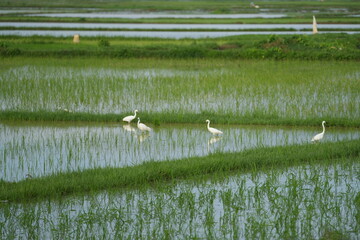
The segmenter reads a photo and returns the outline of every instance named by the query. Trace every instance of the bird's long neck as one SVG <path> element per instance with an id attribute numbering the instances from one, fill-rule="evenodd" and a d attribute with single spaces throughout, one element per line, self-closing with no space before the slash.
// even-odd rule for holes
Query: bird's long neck
<path id="1" fill-rule="evenodd" d="M 324 123 L 322 123 L 323 131 L 322 133 L 325 133 L 325 128 Z"/>
<path id="2" fill-rule="evenodd" d="M 136 117 L 136 113 L 137 113 L 135 110 L 134 115 L 134 119 Z"/>
<path id="3" fill-rule="evenodd" d="M 139 125 L 140 121 L 140 119 L 138 119 L 137 125 Z"/>
<path id="4" fill-rule="evenodd" d="M 209 128 L 210 122 L 208 120 L 207 125 L 208 130 Z"/>

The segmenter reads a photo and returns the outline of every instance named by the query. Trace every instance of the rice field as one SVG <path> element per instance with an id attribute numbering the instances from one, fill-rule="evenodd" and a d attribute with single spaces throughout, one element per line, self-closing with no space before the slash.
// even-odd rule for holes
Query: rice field
<path id="1" fill-rule="evenodd" d="M 0 231 L 2 239 L 87 239 L 91 238 L 118 239 L 285 239 L 357 239 L 359 235 L 359 183 L 360 166 L 357 158 L 356 162 L 342 160 L 336 163 L 303 165 L 285 169 L 277 168 L 245 174 L 231 174 L 225 177 L 195 181 L 182 181 L 161 185 L 157 187 L 132 190 L 105 191 L 100 193 L 41 202 L 18 204 L 0 203 Z"/>
<path id="2" fill-rule="evenodd" d="M 28 174 L 34 177 L 48 176 L 54 174 L 110 167 L 124 167 L 140 165 L 147 162 L 174 160 L 198 156 L 204 156 L 218 152 L 239 152 L 250 148 L 293 145 L 298 144 L 308 144 L 315 134 L 322 131 L 322 127 L 285 127 L 265 126 L 211 125 L 220 128 L 224 132 L 223 136 L 214 136 L 207 132 L 205 120 L 203 125 L 164 125 L 157 127 L 150 133 L 142 133 L 137 129 L 136 124 L 89 124 L 79 123 L 74 125 L 67 123 L 18 123 L 0 124 L 0 153 L 1 179 L 12 182 L 24 180 Z M 345 140 L 360 139 L 360 130 L 355 128 L 336 128 L 332 127 L 327 129 L 323 142 L 333 142 Z"/>
<path id="3" fill-rule="evenodd" d="M 14 0 L 0 3 L 1 21 L 80 23 L 80 27 L 93 23 L 121 24 L 135 23 L 152 25 L 177 24 L 198 24 L 198 31 L 207 24 L 252 25 L 262 24 L 267 29 L 269 24 L 307 24 L 310 30 L 313 14 L 318 20 L 320 33 L 308 36 L 293 34 L 287 36 L 261 35 L 198 39 L 131 38 L 121 37 L 87 37 L 80 33 L 82 42 L 75 45 L 69 37 L 31 36 L 27 37 L 1 36 L 0 46 L 0 239 L 281 239 L 358 240 L 360 235 L 360 73 L 358 57 L 359 41 L 356 34 L 325 34 L 327 24 L 357 24 L 359 4 L 354 1 L 273 1 L 251 2 L 217 1 L 125 1 Z M 133 113 L 136 108 L 142 121 L 154 130 L 144 134 L 137 129 L 136 119 L 129 125 L 121 122 L 123 117 Z M 321 123 L 324 119 L 327 123 L 324 139 L 317 143 L 309 142 L 313 136 L 322 131 Z M 206 128 L 205 119 L 211 119 L 211 126 L 223 131 L 222 136 L 213 136 Z M 32 15 L 28 13 L 49 14 L 56 17 Z M 256 18 L 238 18 L 243 13 Z M 141 19 L 129 19 L 136 14 L 142 15 Z M 189 19 L 175 17 L 186 13 Z M 129 14 L 120 20 L 121 13 Z M 158 18 L 165 13 L 171 16 Z M 272 20 L 262 17 L 275 16 Z M 178 38 L 181 32 L 173 32 Z"/>
<path id="4" fill-rule="evenodd" d="M 308 61 L 264 61 L 213 59 L 171 60 L 153 59 L 90 59 L 18 58 L 6 58 L 0 68 L 0 108 L 2 116 L 12 113 L 40 116 L 37 122 L 0 120 L 0 239 L 80 239 L 95 238 L 118 239 L 355 239 L 359 236 L 359 181 L 360 167 L 359 163 L 360 81 L 358 62 Z M 133 113 L 137 108 L 140 119 L 154 130 L 149 134 L 139 133 L 134 121 L 130 126 L 119 122 L 123 117 Z M 83 116 L 84 122 L 43 122 L 42 113 L 57 116 Z M 325 137 L 320 144 L 309 144 L 312 137 L 321 131 L 321 120 L 327 120 Z M 107 114 L 116 114 L 116 121 L 94 123 L 89 116 L 101 116 Z M 220 137 L 214 137 L 207 131 L 205 121 L 209 117 L 212 125 L 225 133 Z M 279 119 L 291 126 L 271 126 L 275 119 Z M 345 121 L 354 128 L 338 127 Z M 252 125 L 261 118 L 263 125 Z M 246 118 L 251 125 L 242 125 Z M 29 173 L 33 178 L 25 180 Z M 303 126 L 295 126 L 301 121 Z"/>
<path id="5" fill-rule="evenodd" d="M 49 59 L 32 64 L 30 59 L 18 62 L 12 58 L 0 72 L 0 106 L 2 111 L 8 110 L 38 112 L 55 112 L 65 108 L 73 112 L 103 114 L 109 113 L 126 114 L 136 109 L 143 113 L 150 114 L 163 113 L 175 119 L 187 114 L 201 114 L 230 115 L 234 118 L 256 117 L 261 116 L 276 119 L 294 120 L 325 119 L 351 119 L 359 122 L 360 114 L 360 77 L 358 62 L 350 62 L 260 61 L 173 60 L 125 59 L 109 61 L 77 59 L 73 60 L 59 60 Z M 83 67 L 77 67 L 83 63 Z"/>

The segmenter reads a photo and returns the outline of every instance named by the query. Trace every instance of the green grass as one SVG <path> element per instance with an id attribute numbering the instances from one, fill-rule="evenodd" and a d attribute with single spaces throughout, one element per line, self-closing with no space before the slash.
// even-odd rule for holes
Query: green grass
<path id="1" fill-rule="evenodd" d="M 2 238 L 11 240 L 20 238 L 37 239 L 49 238 L 54 239 L 90 239 L 94 238 L 121 239 L 230 239 L 355 239 L 359 232 L 357 224 L 359 208 L 358 178 L 359 170 L 359 162 L 354 162 L 353 158 L 327 161 L 314 161 L 308 165 L 301 165 L 288 168 L 274 168 L 245 173 L 231 173 L 202 176 L 194 179 L 175 181 L 132 189 L 111 189 L 90 194 L 34 202 L 14 203 L 0 203 L 0 218 L 4 220 L 0 226 Z"/>
<path id="2" fill-rule="evenodd" d="M 279 18 L 219 19 L 201 19 L 197 18 L 189 19 L 178 19 L 174 18 L 162 19 L 130 19 L 108 18 L 61 17 L 24 16 L 17 14 L 4 14 L 0 16 L 0 21 L 48 22 L 79 22 L 120 23 L 179 23 L 184 24 L 195 23 L 199 24 L 203 23 L 210 24 L 242 24 L 246 23 L 257 24 L 292 23 L 306 23 L 311 24 L 313 15 L 315 11 L 319 23 L 342 23 L 355 24 L 360 22 L 359 18 L 350 16 L 358 13 L 360 9 L 360 5 L 355 1 L 326 1 L 322 2 L 318 1 L 266 1 L 256 2 L 261 6 L 259 10 L 249 6 L 251 2 L 225 1 L 191 1 L 191 4 L 187 1 L 121 1 L 121 3 L 114 1 L 79 1 L 50 1 L 46 0 L 35 2 L 30 2 L 23 0 L 11 1 L 1 2 L 0 6 L 4 8 L 34 8 L 41 7 L 41 12 L 59 11 L 59 8 L 66 8 L 59 12 L 75 12 L 120 11 L 129 11 L 145 13 L 167 12 L 184 13 L 199 12 L 211 14 L 217 14 L 262 13 L 262 9 L 266 9 L 266 13 L 283 13 L 288 15 L 285 17 Z M 299 12 L 299 8 L 307 12 Z"/>
<path id="3" fill-rule="evenodd" d="M 47 56 L 58 57 L 92 57 L 129 58 L 158 58 L 167 59 L 212 58 L 216 59 L 220 58 L 231 59 L 272 59 L 281 60 L 290 59 L 313 60 L 360 60 L 359 39 L 359 34 L 329 34 L 301 35 L 295 34 L 293 35 L 255 35 L 237 36 L 209 39 L 184 39 L 180 40 L 172 39 L 140 38 L 111 37 L 107 38 L 101 37 L 80 37 L 80 44 L 74 44 L 71 37 L 47 37 L 34 36 L 30 37 L 10 36 L 4 36 L 0 37 L 0 56 L 22 56 L 43 57 Z M 110 43 L 108 47 L 103 47 L 99 46 L 99 40 L 106 40 Z"/>
<path id="4" fill-rule="evenodd" d="M 304 119 L 286 118 L 279 118 L 281 117 L 257 113 L 238 116 L 231 114 L 218 114 L 214 112 L 204 112 L 196 114 L 187 113 L 179 114 L 172 112 L 150 113 L 152 112 L 142 112 L 141 117 L 142 121 L 158 126 L 162 124 L 177 123 L 185 124 L 189 123 L 196 124 L 203 124 L 205 119 L 210 119 L 218 124 L 258 125 L 289 126 L 318 126 L 323 121 L 324 117 L 317 117 Z M 40 111 L 31 112 L 29 111 L 22 111 L 10 110 L 0 112 L 0 121 L 27 121 L 31 122 L 35 121 L 68 122 L 122 122 L 123 117 L 134 113 L 126 112 L 115 114 L 106 114 L 86 113 L 82 112 L 72 113 L 61 111 L 54 112 Z M 360 127 L 360 120 L 356 119 L 351 119 L 331 117 L 326 117 L 327 126 L 336 127 Z"/>
<path id="5" fill-rule="evenodd" d="M 158 11 L 206 11 L 214 13 L 224 13 L 251 12 L 255 12 L 259 10 L 250 7 L 249 2 L 229 1 L 216 1 L 218 0 L 206 1 L 201 0 L 195 1 L 191 1 L 190 5 L 188 1 L 122 1 L 120 2 L 112 0 L 103 1 L 99 2 L 94 0 L 88 1 L 83 0 L 79 1 L 60 0 L 54 1 L 43 0 L 35 2 L 31 2 L 24 0 L 17 0 L 13 1 L 8 1 L 0 3 L 0 6 L 5 7 L 31 7 L 54 8 L 61 8 L 65 7 L 70 8 L 82 8 L 85 6 L 88 8 L 97 8 L 105 10 L 138 10 L 151 12 Z M 359 5 L 357 1 L 349 0 L 345 1 L 333 0 L 323 2 L 317 1 L 265 1 L 257 2 L 262 8 L 271 10 L 278 9 L 287 9 L 287 11 L 296 11 L 300 8 L 311 10 L 318 10 L 325 11 L 332 8 L 347 8 L 353 11 L 359 10 Z"/>
<path id="6" fill-rule="evenodd" d="M 63 22 L 98 22 L 129 23 L 226 23 L 230 24 L 255 23 L 311 23 L 312 16 L 315 11 L 320 23 L 359 23 L 359 19 L 355 17 L 348 17 L 359 12 L 360 6 L 358 2 L 350 0 L 348 1 L 326 1 L 322 2 L 318 1 L 261 1 L 255 3 L 261 5 L 260 9 L 256 9 L 250 6 L 250 2 L 228 1 L 219 1 L 215 0 L 211 1 L 191 1 L 191 4 L 187 1 L 121 1 L 121 3 L 114 1 L 51 1 L 45 0 L 34 2 L 30 2 L 23 0 L 11 1 L 1 2 L 0 6 L 4 8 L 34 8 L 41 7 L 43 12 L 54 10 L 60 11 L 58 8 L 69 8 L 61 11 L 64 12 L 76 12 L 109 11 L 129 11 L 151 13 L 162 12 L 166 11 L 182 13 L 199 12 L 214 14 L 261 13 L 264 8 L 267 13 L 284 13 L 288 15 L 286 18 L 265 19 L 261 18 L 253 19 L 152 19 L 122 19 L 114 18 L 110 19 L 106 18 L 103 19 L 85 18 L 80 17 L 76 18 L 42 17 L 32 16 L 23 16 L 15 14 L 5 14 L 0 17 L 0 21 L 41 21 L 46 22 L 50 21 Z M 299 9 L 307 11 L 299 13 Z M 86 5 L 87 9 L 82 8 Z M 87 8 L 95 8 L 92 10 Z M 337 11 L 333 9 L 341 9 Z M 346 9 L 345 13 L 342 9 Z"/>
<path id="7" fill-rule="evenodd" d="M 138 166 L 121 168 L 118 169 L 110 168 L 87 170 L 79 172 L 66 173 L 34 179 L 26 180 L 14 183 L 2 181 L 0 183 L 0 199 L 12 202 L 21 202 L 36 199 L 53 198 L 57 198 L 78 193 L 87 193 L 107 189 L 138 187 L 146 185 L 150 185 L 183 179 L 195 178 L 204 175 L 223 174 L 227 174 L 234 171 L 239 172 L 258 171 L 262 169 L 277 168 L 282 166 L 286 167 L 313 162 L 318 162 L 339 159 L 353 159 L 358 162 L 360 155 L 359 140 L 329 143 L 298 145 L 283 147 L 260 148 L 237 153 L 218 153 L 204 157 L 196 157 L 174 161 L 156 162 L 150 162 Z"/>

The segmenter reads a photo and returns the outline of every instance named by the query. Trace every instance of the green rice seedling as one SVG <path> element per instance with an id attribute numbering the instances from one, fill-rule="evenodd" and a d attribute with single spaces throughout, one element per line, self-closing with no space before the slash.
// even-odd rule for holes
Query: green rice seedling
<path id="1" fill-rule="evenodd" d="M 128 132 L 119 124 L 97 124 L 41 123 L 8 123 L 1 126 L 1 145 L 5 147 L 0 150 L 0 154 L 5 157 L 0 160 L 0 164 L 5 167 L 2 170 L 2 179 L 10 181 L 17 181 L 25 179 L 26 175 L 30 174 L 34 177 L 46 176 L 57 173 L 74 172 L 90 169 L 113 167 L 122 167 L 139 165 L 145 162 L 173 160 L 196 156 L 203 156 L 220 152 L 236 152 L 263 146 L 278 146 L 295 144 L 308 143 L 316 129 L 252 126 L 222 126 L 221 128 L 225 133 L 223 137 L 214 137 L 206 131 L 206 125 L 162 125 L 153 134 L 145 135 L 138 133 Z M 336 141 L 354 139 L 358 139 L 360 133 L 355 129 L 328 130 L 324 141 Z"/>
<path id="2" fill-rule="evenodd" d="M 42 63 L 32 63 L 28 60 L 10 63 L 11 67 L 0 73 L 3 118 L 63 120 L 90 120 L 113 119 L 120 122 L 121 117 L 137 108 L 141 110 L 143 121 L 152 121 L 158 124 L 164 122 L 202 122 L 204 118 L 211 118 L 220 123 L 291 124 L 314 124 L 325 119 L 334 124 L 357 124 L 359 117 L 359 85 L 356 62 L 316 62 L 294 61 L 279 62 L 265 61 L 236 61 L 220 60 L 216 62 L 212 60 L 191 60 L 187 63 L 174 60 L 169 63 L 161 60 L 144 59 L 135 64 L 133 60 L 122 60 L 111 67 L 78 67 L 80 59 L 73 59 L 74 67 L 57 60 L 49 61 L 45 67 Z M 158 67 L 145 69 L 138 68 L 141 63 L 145 66 L 158 63 Z M 97 64 L 95 60 L 89 60 L 89 64 Z M 184 70 L 190 62 L 194 65 Z M 209 64 L 214 64 L 213 68 L 209 70 Z"/>
<path id="3" fill-rule="evenodd" d="M 358 140 L 347 141 L 334 143 L 311 144 L 257 148 L 248 150 L 238 153 L 217 153 L 202 157 L 195 157 L 169 161 L 151 161 L 135 166 L 131 166 L 120 168 L 96 168 L 83 170 L 79 172 L 75 171 L 55 174 L 49 176 L 20 181 L 15 183 L 2 181 L 0 183 L 0 199 L 15 201 L 23 201 L 26 199 L 40 199 L 46 197 L 60 197 L 64 195 L 77 193 L 94 191 L 103 189 L 123 187 L 135 187 L 148 184 L 155 184 L 166 181 L 174 181 L 178 179 L 189 178 L 210 174 L 221 174 L 236 171 L 250 171 L 255 173 L 263 169 L 285 166 L 315 161 L 324 161 L 342 157 L 346 158 L 358 155 Z M 321 183 L 314 187 L 321 189 Z M 257 176 L 254 176 L 254 182 Z"/>
<path id="4" fill-rule="evenodd" d="M 68 238 L 88 238 L 105 237 L 110 239 L 145 238 L 211 238 L 287 238 L 307 238 L 320 239 L 335 233 L 351 239 L 357 237 L 359 229 L 354 218 L 357 213 L 356 202 L 359 183 L 358 174 L 358 158 L 354 159 L 341 158 L 334 161 L 313 162 L 285 168 L 274 168 L 254 173 L 237 173 L 188 181 L 176 181 L 151 187 L 132 189 L 120 189 L 58 200 L 19 204 L 9 203 L 0 206 L 0 219 L 4 220 L 0 226 L 5 238 L 13 240 L 15 232 L 17 237 L 28 236 L 36 232 L 38 238 L 56 238 L 61 236 Z M 333 180 L 338 172 L 345 176 L 337 182 Z M 318 185 L 329 186 L 324 192 Z M 41 228 L 33 228 L 37 224 L 41 224 Z"/>

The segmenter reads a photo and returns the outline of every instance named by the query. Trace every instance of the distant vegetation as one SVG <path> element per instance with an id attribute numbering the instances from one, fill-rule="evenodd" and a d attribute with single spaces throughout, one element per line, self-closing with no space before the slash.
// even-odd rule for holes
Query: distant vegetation
<path id="1" fill-rule="evenodd" d="M 259 10 L 250 6 L 251 1 L 215 0 L 206 0 L 184 1 L 169 1 L 165 0 L 147 1 L 127 0 L 123 1 L 111 0 L 100 1 L 94 0 L 79 0 L 75 1 L 69 0 L 56 0 L 52 1 L 48 0 L 29 1 L 25 0 L 13 0 L 11 1 L 4 1 L 0 2 L 0 7 L 25 7 L 58 8 L 85 8 L 98 8 L 104 10 L 139 10 L 152 12 L 161 11 L 207 11 L 213 13 L 236 13 L 240 11 L 256 12 L 262 9 L 267 9 L 271 12 L 277 9 L 282 9 L 287 12 L 297 12 L 301 9 L 305 9 L 309 11 L 318 10 L 321 12 L 325 12 L 335 8 L 348 9 L 350 12 L 359 10 L 359 5 L 357 0 L 331 0 L 321 1 L 301 0 L 303 1 L 291 0 L 284 1 L 278 0 L 273 0 L 265 1 L 261 0 L 252 2 L 256 2 L 260 6 Z"/>
<path id="2" fill-rule="evenodd" d="M 321 21 L 321 23 L 360 23 L 359 17 L 353 16 L 360 12 L 360 4 L 355 0 L 346 0 L 342 1 L 338 0 L 314 1 L 307 0 L 299 1 L 291 0 L 283 1 L 279 0 L 259 1 L 254 1 L 260 8 L 255 8 L 249 3 L 253 1 L 213 0 L 207 1 L 203 0 L 187 1 L 169 1 L 165 0 L 149 1 L 126 0 L 122 1 L 110 0 L 100 1 L 92 0 L 88 1 L 82 0 L 78 1 L 64 0 L 58 0 L 54 1 L 46 0 L 33 1 L 21 0 L 13 0 L 11 1 L 0 1 L 0 7 L 5 8 L 33 8 L 40 8 L 41 12 L 54 11 L 68 12 L 129 11 L 150 13 L 163 12 L 178 12 L 187 13 L 191 12 L 217 14 L 259 13 L 284 13 L 288 17 L 271 19 L 264 18 L 244 19 L 172 19 L 129 19 L 109 18 L 99 19 L 79 17 L 68 18 L 54 17 L 42 17 L 21 15 L 13 13 L 0 15 L 0 21 L 41 21 L 45 22 L 49 21 L 66 22 L 105 22 L 162 23 L 234 23 L 238 24 L 245 23 L 308 23 L 314 13 Z"/>
<path id="3" fill-rule="evenodd" d="M 360 60 L 360 34 L 327 34 L 305 35 L 293 34 L 295 35 L 252 35 L 227 37 L 210 39 L 185 39 L 181 40 L 149 38 L 101 37 L 81 37 L 80 44 L 74 44 L 71 37 L 67 38 L 32 36 L 33 37 L 3 36 L 0 37 L 0 55 L 4 57 L 11 56 L 23 56 L 42 57 L 46 56 L 59 57 L 68 57 L 81 56 L 88 57 L 92 56 L 99 57 L 124 58 L 169 58 L 173 59 L 190 58 L 217 58 L 240 59 L 275 59 L 279 60 L 290 59 L 313 60 Z"/>

